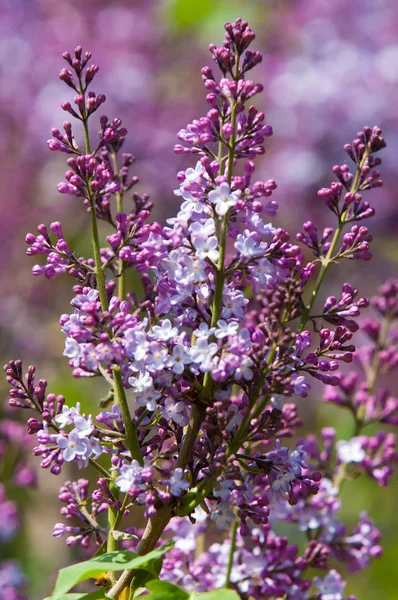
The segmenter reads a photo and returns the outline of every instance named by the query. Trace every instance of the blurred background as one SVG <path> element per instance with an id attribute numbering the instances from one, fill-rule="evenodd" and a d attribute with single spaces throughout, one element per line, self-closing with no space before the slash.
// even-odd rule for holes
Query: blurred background
<path id="1" fill-rule="evenodd" d="M 223 23 L 239 16 L 248 20 L 258 37 L 253 47 L 264 52 L 264 62 L 255 70 L 255 80 L 264 84 L 265 92 L 256 102 L 275 130 L 266 155 L 258 160 L 257 179 L 277 179 L 278 189 L 275 196 L 281 208 L 276 222 L 294 235 L 308 218 L 320 225 L 330 224 L 329 215 L 315 191 L 333 181 L 332 166 L 346 161 L 342 146 L 351 141 L 364 125 L 379 125 L 384 131 L 388 147 L 383 153 L 382 176 L 386 186 L 371 195 L 378 215 L 368 224 L 375 239 L 373 246 L 374 260 L 370 263 L 345 264 L 339 275 L 328 284 L 335 292 L 346 279 L 359 287 L 362 295 L 372 295 L 385 278 L 396 273 L 398 255 L 396 241 L 398 207 L 395 182 L 398 147 L 398 3 L 393 0 L 225 0 L 55 0 L 0 0 L 0 350 L 3 361 L 16 357 L 37 365 L 39 376 L 48 378 L 51 392 L 63 393 L 72 405 L 81 400 L 86 411 L 94 403 L 92 382 L 73 381 L 63 352 L 64 338 L 58 324 L 59 315 L 69 311 L 70 281 L 57 279 L 56 283 L 33 278 L 30 271 L 36 260 L 25 257 L 24 237 L 40 223 L 60 220 L 72 248 L 82 255 L 91 251 L 87 234 L 87 214 L 75 199 L 57 194 L 56 187 L 65 172 L 64 156 L 46 149 L 51 127 L 60 127 L 66 115 L 58 105 L 72 96 L 57 75 L 63 66 L 62 53 L 81 43 L 101 68 L 93 90 L 109 98 L 103 110 L 110 118 L 121 117 L 130 134 L 125 148 L 136 156 L 134 171 L 140 178 L 139 191 L 149 193 L 155 204 L 154 218 L 163 221 L 177 210 L 178 200 L 173 194 L 177 173 L 192 161 L 172 153 L 178 130 L 207 111 L 199 68 L 211 62 L 207 47 L 210 42 L 220 43 L 223 38 Z M 0 560 L 18 559 L 27 577 L 29 599 L 41 599 L 52 587 L 55 570 L 69 561 L 64 541 L 51 538 L 53 524 L 59 520 L 58 488 L 67 475 L 65 470 L 61 479 L 39 472 L 37 488 L 29 492 L 11 481 L 7 502 L 17 502 L 21 511 L 10 534 L 0 534 Z M 349 578 L 348 593 L 355 593 L 362 600 L 398 598 L 396 482 L 383 491 L 370 481 L 348 482 L 343 491 L 344 519 L 350 527 L 357 523 L 359 510 L 367 510 L 381 528 L 385 553 L 369 570 Z M 349 417 L 322 403 L 316 389 L 309 400 L 300 400 L 305 432 L 333 422 L 342 438 L 351 434 Z M 0 480 L 6 482 L 19 456 L 17 448 L 23 429 L 0 427 Z M 0 492 L 0 527 L 5 514 Z M 0 600 L 2 596 L 2 567 L 0 562 Z M 5 419 L 16 418 L 4 407 Z"/>

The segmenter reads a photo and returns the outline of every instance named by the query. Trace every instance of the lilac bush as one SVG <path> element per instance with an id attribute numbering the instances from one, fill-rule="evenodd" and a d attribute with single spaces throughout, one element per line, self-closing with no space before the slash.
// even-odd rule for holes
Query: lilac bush
<path id="1" fill-rule="evenodd" d="M 51 598 L 209 598 L 213 589 L 221 600 L 268 598 L 342 600 L 345 584 L 338 567 L 361 570 L 382 553 L 378 528 L 364 512 L 351 532 L 339 518 L 343 480 L 366 474 L 382 487 L 387 484 L 397 457 L 395 434 L 382 430 L 368 436 L 364 429 L 369 423 L 396 425 L 398 400 L 378 381 L 397 365 L 395 319 L 398 315 L 398 281 L 388 281 L 373 302 L 376 317 L 357 321 L 369 304 L 349 282 L 318 305 L 326 275 L 342 260 L 371 260 L 371 233 L 361 222 L 375 215 L 367 193 L 382 185 L 377 154 L 386 145 L 379 127 L 365 127 L 345 149 L 349 163 L 332 167 L 336 180 L 317 193 L 331 217 L 330 227 L 320 228 L 309 219 L 295 237 L 271 224 L 278 210 L 275 180 L 256 181 L 254 160 L 263 153 L 272 128 L 251 101 L 263 88 L 250 79 L 250 71 L 262 61 L 261 53 L 250 48 L 255 36 L 245 20 L 225 24 L 226 38 L 221 46 L 209 45 L 218 74 L 210 66 L 202 69 L 208 112 L 179 131 L 175 153 L 193 155 L 192 166 L 178 173 L 175 194 L 181 201 L 179 212 L 164 225 L 150 220 L 152 205 L 148 196 L 134 191 L 138 178 L 130 172 L 134 157 L 121 151 L 128 132 L 119 118 L 99 117 L 99 137 L 93 138 L 89 125 L 107 99 L 91 88 L 99 66 L 90 64 L 91 54 L 77 47 L 72 55 L 66 52 L 60 78 L 72 91 L 73 98 L 62 103 L 62 109 L 80 125 L 80 131 L 69 120 L 52 130 L 49 149 L 66 155 L 68 169 L 57 191 L 81 200 L 90 218 L 92 237 L 92 257 L 80 256 L 69 246 L 59 222 L 38 225 L 38 234 L 27 234 L 28 254 L 46 259 L 33 267 L 33 274 L 52 280 L 67 273 L 73 280 L 72 312 L 59 318 L 65 338 L 65 354 L 76 378 L 102 378 L 109 389 L 96 414 L 85 414 L 79 404 L 50 392 L 32 365 L 25 373 L 21 361 L 11 361 L 5 366 L 12 407 L 29 410 L 28 433 L 37 437 L 33 454 L 41 458 L 41 466 L 60 476 L 67 463 L 95 469 L 99 478 L 94 488 L 86 477 L 65 481 L 60 490 L 62 520 L 54 526 L 54 537 L 65 537 L 68 546 L 82 546 L 93 558 L 61 570 Z M 332 427 L 289 443 L 300 423 L 293 397 L 304 403 L 314 380 L 325 387 L 325 401 L 349 409 L 353 418 L 352 438 L 338 441 Z M 303 534 L 300 548 L 277 533 L 280 520 Z M 100 590 L 67 595 L 74 585 L 94 577 Z M 99 221 L 112 231 L 101 248 Z M 362 332 L 371 340 L 357 349 L 353 342 Z M 358 365 L 347 373 L 345 364 Z"/>

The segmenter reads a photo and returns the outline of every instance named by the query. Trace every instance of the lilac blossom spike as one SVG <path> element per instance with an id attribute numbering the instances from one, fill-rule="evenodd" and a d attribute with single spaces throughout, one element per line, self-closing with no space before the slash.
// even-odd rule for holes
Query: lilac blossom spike
<path id="1" fill-rule="evenodd" d="M 92 140 L 89 127 L 106 98 L 90 88 L 98 70 L 80 46 L 63 56 L 68 66 L 59 76 L 74 95 L 61 106 L 83 129 L 84 147 L 76 144 L 74 126 L 68 121 L 52 132 L 49 149 L 66 153 L 68 170 L 57 191 L 75 198 L 89 214 L 93 250 L 90 258 L 75 257 L 58 221 L 38 227 L 39 235 L 27 234 L 28 255 L 44 255 L 47 263 L 34 267 L 34 273 L 51 279 L 68 272 L 75 280 L 71 309 L 59 319 L 65 342 L 64 354 L 76 378 L 101 378 L 109 389 L 96 414 L 86 414 L 80 405 L 47 391 L 47 380 L 37 379 L 34 366 L 24 374 L 21 361 L 10 361 L 5 367 L 11 406 L 29 411 L 28 434 L 37 436 L 33 455 L 41 457 L 41 466 L 58 476 L 68 462 L 82 469 L 91 464 L 101 475 L 91 491 L 88 478 L 65 482 L 60 492 L 64 522 L 55 523 L 54 536 L 92 552 L 117 552 L 121 541 L 143 556 L 173 533 L 177 543 L 162 562 L 161 578 L 198 593 L 233 586 L 244 600 L 271 597 L 301 600 L 342 600 L 345 584 L 329 559 L 336 559 L 356 571 L 381 554 L 380 535 L 372 520 L 362 513 L 358 526 L 351 533 L 337 517 L 341 504 L 339 493 L 345 479 L 363 474 L 386 486 L 397 458 L 395 434 L 380 431 L 371 437 L 362 430 L 370 422 L 396 423 L 396 398 L 375 386 L 381 371 L 397 365 L 389 330 L 397 313 L 397 284 L 389 281 L 374 304 L 385 323 L 363 325 L 375 347 L 364 352 L 353 344 L 359 316 L 368 303 L 349 282 L 344 284 L 341 293 L 327 296 L 319 312 L 314 307 L 329 267 L 343 259 L 370 260 L 368 229 L 357 222 L 373 216 L 375 210 L 361 197 L 382 184 L 375 154 L 386 146 L 380 129 L 365 127 L 345 149 L 353 164 L 332 169 L 338 180 L 317 192 L 332 213 L 332 224 L 322 231 L 309 219 L 295 239 L 312 250 L 314 258 L 310 263 L 288 232 L 272 223 L 278 205 L 270 197 L 276 189 L 275 180 L 256 181 L 254 159 L 264 153 L 272 130 L 252 101 L 264 88 L 246 75 L 261 61 L 261 54 L 248 48 L 256 37 L 246 21 L 239 19 L 225 25 L 226 37 L 221 46 L 209 46 L 216 69 L 204 66 L 202 74 L 209 110 L 179 131 L 176 153 L 195 155 L 195 161 L 177 175 L 180 210 L 164 224 L 149 221 L 152 206 L 148 197 L 131 191 L 138 179 L 130 174 L 133 156 L 121 153 L 127 134 L 120 119 L 99 116 L 99 138 Z M 322 443 L 313 435 L 287 446 L 281 440 L 294 435 L 300 423 L 293 398 L 305 405 L 313 380 L 332 386 L 325 399 L 350 409 L 355 421 L 350 439 L 339 439 L 330 427 L 321 432 Z M 119 598 L 132 582 L 134 590 L 146 584 L 134 569 L 102 583 L 108 598 Z M 302 553 L 284 537 L 276 535 L 271 526 L 280 519 L 296 525 L 309 540 Z M 133 532 L 124 519 L 132 510 L 144 516 L 145 530 Z M 363 385 L 342 370 L 356 361 L 365 371 Z M 126 271 L 133 268 L 143 286 L 129 291 Z M 192 541 L 196 531 L 205 536 L 203 553 L 196 555 Z M 101 248 L 98 220 L 112 229 Z M 313 577 L 310 568 L 330 570 L 324 577 Z M 2 506 L 9 525 L 14 506 Z M 219 541 L 212 540 L 215 526 Z"/>

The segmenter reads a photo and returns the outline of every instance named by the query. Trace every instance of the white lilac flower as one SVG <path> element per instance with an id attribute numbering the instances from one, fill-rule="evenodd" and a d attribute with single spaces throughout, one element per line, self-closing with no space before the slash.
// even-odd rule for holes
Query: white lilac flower
<path id="1" fill-rule="evenodd" d="M 76 407 L 69 408 L 66 404 L 62 406 L 62 412 L 55 416 L 54 420 L 59 425 L 61 429 L 68 425 L 73 424 L 75 417 L 80 415 L 80 403 L 76 403 Z"/>
<path id="2" fill-rule="evenodd" d="M 262 242 L 258 243 L 257 238 L 257 234 L 246 229 L 243 234 L 239 234 L 237 237 L 234 245 L 236 249 L 240 254 L 242 256 L 246 258 L 252 258 L 264 255 L 264 252 L 266 248 L 266 244 Z"/>
<path id="3" fill-rule="evenodd" d="M 57 444 L 63 451 L 63 457 L 65 461 L 70 462 L 77 458 L 85 458 L 89 456 L 91 452 L 91 448 L 90 441 L 85 438 L 80 438 L 77 431 L 73 431 L 67 436 L 58 435 L 56 440 Z"/>
<path id="4" fill-rule="evenodd" d="M 105 447 L 101 445 L 100 440 L 97 438 L 93 437 L 90 439 L 91 445 L 91 450 L 92 454 L 94 457 L 96 460 L 99 456 L 105 452 Z"/>
<path id="5" fill-rule="evenodd" d="M 115 480 L 115 484 L 120 489 L 123 494 L 129 492 L 132 487 L 135 486 L 139 487 L 141 484 L 141 476 L 142 468 L 136 460 L 133 460 L 130 465 L 123 465 L 119 470 L 119 476 Z"/>
<path id="6" fill-rule="evenodd" d="M 218 242 L 217 237 L 213 236 L 207 239 L 203 238 L 195 238 L 193 243 L 197 252 L 198 257 L 203 260 L 207 258 L 213 262 L 217 262 L 219 255 L 218 246 Z"/>
<path id="7" fill-rule="evenodd" d="M 161 346 L 155 342 L 150 343 L 150 351 L 146 358 L 146 363 L 149 370 L 161 370 L 169 365 L 170 361 L 167 349 Z"/>
<path id="8" fill-rule="evenodd" d="M 258 263 L 254 265 L 250 268 L 250 272 L 258 281 L 260 285 L 269 286 L 275 276 L 275 268 L 269 260 L 263 257 Z"/>
<path id="9" fill-rule="evenodd" d="M 181 194 L 185 201 L 181 205 L 181 212 L 183 213 L 184 217 L 189 219 L 192 215 L 192 213 L 197 213 L 199 214 L 204 212 L 207 207 L 204 203 L 203 197 L 196 197 L 190 192 L 186 190 L 182 190 Z"/>
<path id="10" fill-rule="evenodd" d="M 83 358 L 84 354 L 82 345 L 77 342 L 74 338 L 68 337 L 65 341 L 65 349 L 63 355 L 73 360 L 73 367 L 79 367 L 80 359 Z"/>
<path id="11" fill-rule="evenodd" d="M 203 300 L 207 300 L 211 295 L 211 291 L 210 287 L 206 284 L 202 284 L 197 290 L 198 299 L 199 298 Z"/>
<path id="12" fill-rule="evenodd" d="M 223 338 L 236 335 L 239 325 L 238 323 L 233 321 L 227 322 L 221 318 L 217 324 L 217 328 L 214 333 L 214 336 L 218 339 L 223 339 Z"/>
<path id="13" fill-rule="evenodd" d="M 231 208 L 236 204 L 239 198 L 240 193 L 236 192 L 231 192 L 229 184 L 227 182 L 223 182 L 220 186 L 208 193 L 208 198 L 211 203 L 215 204 L 215 209 L 216 213 L 220 216 L 224 216 L 228 211 Z"/>
<path id="14" fill-rule="evenodd" d="M 341 440 L 336 443 L 336 448 L 337 454 L 340 460 L 344 463 L 352 463 L 350 462 L 358 463 L 362 462 L 366 455 L 365 451 L 362 447 L 362 443 L 361 438 L 355 437 L 348 441 Z"/>
<path id="15" fill-rule="evenodd" d="M 191 233 L 193 236 L 206 238 L 212 236 L 216 230 L 215 223 L 213 218 L 208 218 L 204 223 L 200 222 L 193 222 L 190 226 Z"/>
<path id="16" fill-rule="evenodd" d="M 236 377 L 238 380 L 242 378 L 248 381 L 252 381 L 254 374 L 252 368 L 254 364 L 251 358 L 247 356 L 241 356 L 238 368 L 236 370 Z"/>
<path id="17" fill-rule="evenodd" d="M 202 338 L 208 339 L 213 333 L 214 332 L 214 328 L 209 328 L 208 324 L 204 322 L 201 322 L 198 328 L 193 331 L 193 334 L 197 339 Z"/>
<path id="18" fill-rule="evenodd" d="M 145 406 L 148 410 L 152 412 L 156 410 L 157 406 L 157 401 L 161 396 L 161 394 L 152 388 L 147 388 L 135 397 L 136 404 L 139 406 Z"/>
<path id="19" fill-rule="evenodd" d="M 132 357 L 137 361 L 144 360 L 147 354 L 148 345 L 147 337 L 145 333 L 139 329 L 134 328 L 130 328 L 125 331 L 123 337 L 122 343 L 124 347 L 127 354 Z"/>
<path id="20" fill-rule="evenodd" d="M 175 196 L 181 196 L 183 191 L 185 187 L 192 183 L 199 183 L 201 179 L 205 172 L 205 169 L 199 160 L 194 167 L 196 168 L 189 167 L 185 172 L 185 178 L 180 184 L 180 188 L 174 191 Z"/>
<path id="21" fill-rule="evenodd" d="M 218 498 L 223 502 L 224 502 L 229 499 L 229 498 L 231 494 L 231 488 L 233 484 L 233 480 L 224 479 L 219 482 L 216 488 L 213 492 L 214 497 Z"/>
<path id="22" fill-rule="evenodd" d="M 167 341 L 175 337 L 178 333 L 178 328 L 174 327 L 169 319 L 166 319 L 158 325 L 153 326 L 151 332 L 151 336 L 154 337 L 160 341 Z"/>
<path id="23" fill-rule="evenodd" d="M 140 372 L 137 374 L 132 376 L 128 379 L 128 383 L 132 386 L 132 394 L 140 394 L 144 392 L 153 386 L 153 380 L 151 376 L 146 372 Z"/>
<path id="24" fill-rule="evenodd" d="M 92 432 L 94 428 L 92 424 L 92 417 L 90 414 L 87 419 L 82 416 L 76 416 L 74 419 L 74 425 L 77 432 L 79 438 L 85 438 L 89 436 Z"/>
<path id="25" fill-rule="evenodd" d="M 188 424 L 189 419 L 189 415 L 188 410 L 186 405 L 183 401 L 175 402 L 174 398 L 168 396 L 164 403 L 164 408 L 161 408 L 161 412 L 166 419 L 171 419 L 177 424 L 184 427 Z"/>
<path id="26" fill-rule="evenodd" d="M 231 317 L 243 318 L 245 315 L 244 307 L 247 305 L 248 301 L 244 296 L 243 292 L 239 290 L 231 291 L 227 288 L 224 289 L 222 300 L 223 302 L 223 307 L 221 312 L 221 316 L 225 319 L 229 319 Z"/>
<path id="27" fill-rule="evenodd" d="M 178 374 L 182 374 L 184 370 L 186 364 L 190 364 L 192 361 L 191 357 L 187 353 L 185 347 L 182 345 L 177 345 L 173 348 L 172 355 L 170 358 L 170 366 L 174 372 L 174 373 Z"/>
<path id="28" fill-rule="evenodd" d="M 250 220 L 255 230 L 262 235 L 269 235 L 274 234 L 276 230 L 272 225 L 271 223 L 265 224 L 263 220 L 261 218 L 257 213 L 255 213 L 251 216 Z"/>
<path id="29" fill-rule="evenodd" d="M 189 482 L 184 479 L 184 472 L 182 468 L 176 468 L 173 473 L 169 481 L 170 491 L 172 495 L 177 497 L 180 496 L 181 492 L 189 488 L 190 485 Z"/>
<path id="30" fill-rule="evenodd" d="M 203 372 L 208 371 L 211 367 L 211 360 L 213 356 L 217 353 L 218 347 L 216 343 L 211 343 L 209 344 L 206 338 L 202 337 L 202 338 L 197 339 L 196 345 L 191 348 L 191 357 L 193 362 L 200 364 L 200 368 Z"/>
<path id="31" fill-rule="evenodd" d="M 227 528 L 229 528 L 232 523 L 236 520 L 236 516 L 232 511 L 229 504 L 225 502 L 220 502 L 218 505 L 216 510 L 211 513 L 211 519 L 215 524 L 218 530 L 221 531 Z"/>
<path id="32" fill-rule="evenodd" d="M 207 265 L 205 261 L 201 260 L 198 258 L 185 255 L 183 259 L 182 267 L 180 271 L 175 278 L 179 283 L 184 284 L 188 284 L 192 282 L 203 282 L 206 278 L 206 273 L 205 269 Z"/>
<path id="33" fill-rule="evenodd" d="M 86 343 L 88 344 L 84 344 L 83 353 L 84 353 L 83 360 L 84 365 L 88 368 L 94 371 L 98 369 L 99 362 L 97 354 L 97 349 L 95 345 L 91 343 Z"/>

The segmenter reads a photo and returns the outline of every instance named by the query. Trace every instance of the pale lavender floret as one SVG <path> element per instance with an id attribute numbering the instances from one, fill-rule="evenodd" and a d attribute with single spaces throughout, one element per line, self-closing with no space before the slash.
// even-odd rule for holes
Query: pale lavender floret
<path id="1" fill-rule="evenodd" d="M 171 494 L 176 497 L 180 496 L 182 491 L 187 490 L 190 486 L 188 481 L 184 479 L 184 470 L 181 468 L 176 468 L 173 473 L 169 481 L 170 491 Z"/>
<path id="2" fill-rule="evenodd" d="M 92 424 L 92 417 L 90 414 L 87 418 L 80 416 L 76 416 L 74 419 L 74 425 L 77 432 L 79 438 L 86 438 L 92 433 L 94 428 Z"/>
<path id="3" fill-rule="evenodd" d="M 185 201 L 181 205 L 181 209 L 179 213 L 177 217 L 189 220 L 194 213 L 199 214 L 199 215 L 203 213 L 208 214 L 208 206 L 204 202 L 204 198 L 201 196 L 197 196 L 193 195 L 190 191 L 184 189 L 181 191 L 181 195 Z"/>
<path id="4" fill-rule="evenodd" d="M 161 412 L 166 419 L 171 420 L 182 427 L 184 427 L 188 424 L 189 418 L 189 411 L 187 405 L 182 401 L 175 402 L 175 400 L 171 397 L 167 397 L 164 403 L 164 407 L 161 408 Z"/>
<path id="5" fill-rule="evenodd" d="M 156 325 L 152 327 L 151 332 L 151 336 L 159 341 L 167 341 L 175 337 L 178 333 L 178 328 L 174 327 L 169 319 L 164 319 L 166 320 L 161 321 L 160 325 Z"/>
<path id="6" fill-rule="evenodd" d="M 75 407 L 70 408 L 66 405 L 63 405 L 61 413 L 57 414 L 54 418 L 55 422 L 61 427 L 59 428 L 64 428 L 65 426 L 73 424 L 76 416 L 80 416 L 80 403 L 77 403 Z"/>
<path id="7" fill-rule="evenodd" d="M 310 388 L 309 384 L 308 384 L 306 379 L 304 376 L 300 375 L 293 380 L 294 394 L 302 397 L 306 397 L 308 395 L 308 391 Z"/>
<path id="8" fill-rule="evenodd" d="M 145 372 L 139 372 L 133 374 L 128 380 L 129 384 L 131 385 L 133 394 L 141 394 L 146 392 L 153 387 L 153 379 L 149 373 Z"/>
<path id="9" fill-rule="evenodd" d="M 362 448 L 363 442 L 360 437 L 354 437 L 347 441 L 343 440 L 339 440 L 336 444 L 336 448 L 338 457 L 343 463 L 361 463 L 366 456 L 366 451 Z"/>
<path id="10" fill-rule="evenodd" d="M 195 237 L 193 242 L 199 258 L 202 260 L 208 259 L 213 262 L 216 263 L 219 257 L 218 240 L 216 236 L 212 236 L 206 239 L 199 237 Z"/>
<path id="11" fill-rule="evenodd" d="M 213 362 L 213 358 L 218 351 L 218 347 L 216 343 L 211 343 L 209 344 L 206 338 L 203 337 L 196 340 L 196 345 L 191 348 L 190 352 L 192 361 L 200 365 L 201 372 L 207 372 L 212 368 Z"/>
<path id="12" fill-rule="evenodd" d="M 80 359 L 84 356 L 83 346 L 73 338 L 68 337 L 65 341 L 65 349 L 62 355 L 66 356 L 72 360 L 73 366 L 78 367 L 80 363 Z"/>
<path id="13" fill-rule="evenodd" d="M 250 222 L 254 229 L 259 233 L 264 236 L 271 235 L 275 234 L 276 230 L 275 227 L 273 227 L 271 223 L 265 223 L 259 215 L 255 213 L 250 218 Z"/>
<path id="14" fill-rule="evenodd" d="M 244 297 L 244 293 L 239 290 L 231 290 L 225 287 L 223 293 L 222 302 L 223 300 L 223 307 L 221 313 L 221 315 L 224 320 L 229 318 L 234 317 L 241 319 L 245 316 L 245 307 L 248 303 L 248 299 Z"/>
<path id="15" fill-rule="evenodd" d="M 189 167 L 185 172 L 181 172 L 177 175 L 180 180 L 180 188 L 174 191 L 175 195 L 179 196 L 188 187 L 192 184 L 199 184 L 201 181 L 205 173 L 205 169 L 200 161 L 198 161 L 195 166 L 195 168 Z"/>
<path id="16" fill-rule="evenodd" d="M 250 232 L 249 230 L 245 230 L 243 234 L 239 234 L 234 245 L 236 249 L 241 256 L 245 258 L 255 258 L 261 256 L 263 256 L 266 248 L 266 243 L 258 241 L 258 235 L 254 232 Z"/>
<path id="17" fill-rule="evenodd" d="M 184 370 L 186 365 L 191 364 L 192 360 L 188 353 L 186 348 L 182 345 L 177 345 L 173 347 L 172 355 L 170 358 L 170 365 L 174 373 L 178 375 L 182 374 Z"/>
<path id="18" fill-rule="evenodd" d="M 244 379 L 247 381 L 251 381 L 253 379 L 254 375 L 253 367 L 255 366 L 251 358 L 247 356 L 241 356 L 240 358 L 239 365 L 235 371 L 237 380 Z"/>
<path id="19" fill-rule="evenodd" d="M 232 511 L 230 505 L 226 502 L 220 502 L 217 506 L 216 510 L 212 511 L 211 515 L 211 519 L 215 524 L 218 530 L 222 531 L 226 529 L 236 520 L 236 516 Z"/>
<path id="20" fill-rule="evenodd" d="M 193 333 L 194 335 L 197 339 L 202 338 L 208 339 L 214 332 L 214 328 L 209 328 L 208 324 L 204 322 L 200 322 L 199 328 L 195 329 Z"/>
<path id="21" fill-rule="evenodd" d="M 112 407 L 111 411 L 103 411 L 96 416 L 97 421 L 111 424 L 113 421 L 118 420 L 122 418 L 120 406 L 118 405 L 112 405 Z"/>
<path id="22" fill-rule="evenodd" d="M 227 182 L 223 182 L 220 186 L 213 190 L 208 193 L 208 198 L 211 203 L 215 204 L 215 211 L 219 216 L 223 216 L 227 213 L 229 209 L 235 206 L 239 198 L 240 193 L 235 192 L 231 192 L 229 184 Z"/>
<path id="23" fill-rule="evenodd" d="M 214 333 L 214 336 L 218 339 L 222 339 L 226 337 L 236 335 L 239 327 L 239 325 L 237 322 L 233 321 L 226 322 L 226 321 L 222 319 L 217 322 L 217 328 Z"/>
<path id="24" fill-rule="evenodd" d="M 119 475 L 115 478 L 115 483 L 122 493 L 127 493 L 134 488 L 140 488 L 142 484 L 141 476 L 143 468 L 139 465 L 138 461 L 134 460 L 130 465 L 123 465 L 119 470 Z"/>
<path id="25" fill-rule="evenodd" d="M 320 600 L 343 600 L 344 594 L 344 589 L 346 585 L 337 571 L 333 569 L 329 572 L 327 576 L 322 579 L 319 577 L 314 577 L 314 583 L 317 587 L 319 591 L 320 596 Z"/>
<path id="26" fill-rule="evenodd" d="M 65 461 L 70 462 L 74 460 L 75 458 L 80 459 L 84 459 L 88 458 L 91 452 L 91 445 L 89 440 L 86 437 L 80 438 L 77 431 L 72 431 L 69 435 L 65 436 L 61 435 L 56 438 L 56 442 L 59 447 L 63 450 L 63 457 Z"/>
<path id="27" fill-rule="evenodd" d="M 151 342 L 149 345 L 149 352 L 145 360 L 147 369 L 151 372 L 161 370 L 169 366 L 171 362 L 170 357 L 166 348 L 155 342 Z"/>
<path id="28" fill-rule="evenodd" d="M 258 262 L 254 264 L 249 266 L 250 273 L 256 280 L 254 283 L 257 290 L 257 282 L 261 286 L 269 287 L 275 277 L 276 270 L 274 265 L 266 258 L 261 258 Z"/>
<path id="29" fill-rule="evenodd" d="M 205 222 L 201 222 L 197 221 L 193 222 L 190 226 L 191 235 L 194 237 L 199 237 L 206 238 L 212 236 L 216 231 L 214 219 L 209 217 Z"/>

